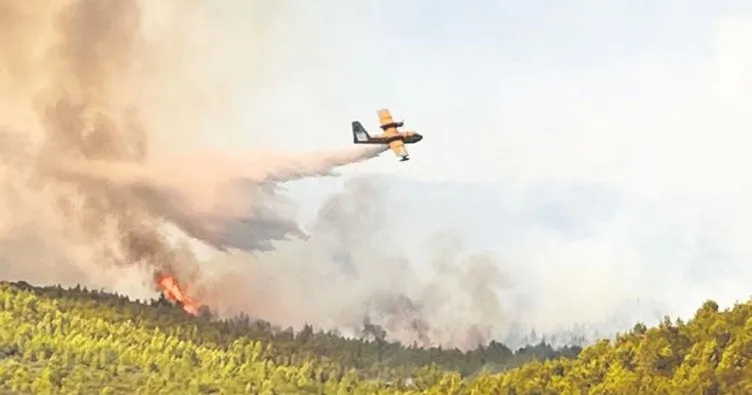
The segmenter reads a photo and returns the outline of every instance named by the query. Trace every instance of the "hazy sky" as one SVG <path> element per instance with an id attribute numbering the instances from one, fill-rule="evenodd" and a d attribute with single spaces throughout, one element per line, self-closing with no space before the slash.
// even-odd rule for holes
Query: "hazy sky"
<path id="1" fill-rule="evenodd" d="M 566 320 L 605 320 L 626 302 L 637 299 L 652 301 L 671 314 L 692 314 L 704 298 L 715 298 L 724 304 L 747 297 L 752 279 L 752 174 L 751 138 L 752 122 L 752 2 L 746 1 L 448 1 L 444 0 L 275 2 L 275 6 L 225 0 L 217 2 L 215 32 L 226 41 L 217 51 L 247 50 L 244 63 L 216 66 L 248 71 L 246 80 L 238 82 L 232 102 L 238 115 L 226 132 L 215 133 L 215 125 L 207 125 L 206 143 L 234 150 L 260 146 L 297 151 L 347 146 L 351 142 L 350 121 L 359 118 L 368 130 L 377 130 L 376 108 L 386 107 L 409 128 L 424 134 L 425 140 L 409 148 L 413 161 L 401 163 L 389 152 L 369 162 L 342 169 L 344 174 L 389 173 L 394 209 L 407 248 L 417 255 L 430 234 L 447 229 L 456 231 L 474 248 L 494 249 L 531 309 L 530 322 L 540 326 L 564 325 Z M 310 216 L 321 200 L 338 186 L 338 180 L 310 180 L 290 186 L 305 215 Z"/>

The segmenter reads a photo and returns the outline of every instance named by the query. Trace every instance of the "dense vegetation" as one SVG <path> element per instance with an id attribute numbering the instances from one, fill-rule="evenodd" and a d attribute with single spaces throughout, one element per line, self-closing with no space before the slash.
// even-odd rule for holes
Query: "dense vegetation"
<path id="1" fill-rule="evenodd" d="M 578 348 L 554 350 L 545 343 L 513 351 L 499 343 L 493 343 L 469 352 L 411 347 L 389 342 L 377 335 L 373 340 L 345 339 L 330 332 L 316 332 L 309 326 L 296 333 L 290 329 L 282 330 L 262 321 L 254 321 L 241 317 L 233 320 L 215 321 L 206 316 L 192 317 L 163 299 L 150 306 L 130 301 L 124 297 L 77 288 L 66 290 L 59 287 L 33 287 L 25 283 L 0 283 L 0 388 L 27 393 L 45 393 L 57 388 L 68 393 L 99 393 L 99 389 L 111 393 L 132 393 L 138 387 L 145 393 L 164 391 L 168 393 L 259 393 L 273 388 L 276 393 L 351 391 L 357 388 L 366 393 L 383 390 L 430 388 L 444 381 L 446 386 L 483 370 L 500 370 L 512 368 L 532 359 L 577 356 Z"/>
<path id="2" fill-rule="evenodd" d="M 199 393 L 330 394 L 344 393 L 517 394 L 747 394 L 752 392 L 752 303 L 742 304 L 721 313 L 714 302 L 707 302 L 688 323 L 666 319 L 657 327 L 648 329 L 641 323 L 612 342 L 604 340 L 583 350 L 575 359 L 576 348 L 557 352 L 543 344 L 514 352 L 497 343 L 470 352 L 406 347 L 381 340 L 343 339 L 332 333 L 315 332 L 309 327 L 297 333 L 287 330 L 276 330 L 266 323 L 242 319 L 218 322 L 205 317 L 192 317 L 163 301 L 151 306 L 130 302 L 126 298 L 78 289 L 36 288 L 27 285 L 2 283 L 0 287 L 0 393 L 154 393 L 183 394 Z"/>

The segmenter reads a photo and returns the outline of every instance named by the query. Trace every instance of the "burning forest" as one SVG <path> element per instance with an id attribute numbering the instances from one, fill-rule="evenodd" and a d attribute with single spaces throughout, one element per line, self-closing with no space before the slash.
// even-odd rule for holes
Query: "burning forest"
<path id="1" fill-rule="evenodd" d="M 246 314 L 286 326 L 302 327 L 305 323 L 347 331 L 366 322 L 384 327 L 392 339 L 429 346 L 439 344 L 470 348 L 488 341 L 504 317 L 493 294 L 499 277 L 489 259 L 451 251 L 436 260 L 436 275 L 420 280 L 394 240 L 389 239 L 385 189 L 372 180 L 352 180 L 320 209 L 318 218 L 304 231 L 291 211 L 294 206 L 281 189 L 283 183 L 310 177 L 332 176 L 337 167 L 368 160 L 383 152 L 383 147 L 296 153 L 257 150 L 234 155 L 200 147 L 201 125 L 226 122 L 231 117 L 227 79 L 241 81 L 248 76 L 214 71 L 211 56 L 224 56 L 222 64 L 241 62 L 236 53 L 218 51 L 195 37 L 212 35 L 205 27 L 206 14 L 200 3 L 90 0 L 31 2 L 0 0 L 5 19 L 0 26 L 0 35 L 13 44 L 0 48 L 0 62 L 6 67 L 0 75 L 0 179 L 4 204 L 0 209 L 0 255 L 5 276 L 42 283 L 80 284 L 113 290 L 141 299 L 151 297 L 157 290 L 195 316 L 205 304 L 220 316 Z M 217 252 L 212 259 L 198 259 L 194 246 L 207 246 Z M 393 246 L 389 254 L 369 241 L 376 238 Z"/>

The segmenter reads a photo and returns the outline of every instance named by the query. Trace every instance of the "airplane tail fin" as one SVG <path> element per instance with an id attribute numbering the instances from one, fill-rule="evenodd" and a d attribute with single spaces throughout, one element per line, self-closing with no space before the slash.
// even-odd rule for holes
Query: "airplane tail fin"
<path id="1" fill-rule="evenodd" d="M 353 142 L 356 144 L 361 144 L 366 143 L 370 140 L 370 136 L 362 125 L 359 121 L 352 121 Z"/>

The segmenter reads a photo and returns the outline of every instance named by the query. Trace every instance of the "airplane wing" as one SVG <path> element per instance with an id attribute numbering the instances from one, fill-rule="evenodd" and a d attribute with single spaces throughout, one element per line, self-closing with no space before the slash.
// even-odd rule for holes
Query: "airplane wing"
<path id="1" fill-rule="evenodd" d="M 377 111 L 379 119 L 380 125 L 384 132 L 384 135 L 387 136 L 393 135 L 398 133 L 397 127 L 401 127 L 403 123 L 394 121 L 390 112 L 388 109 L 381 109 Z"/>
<path id="2" fill-rule="evenodd" d="M 389 146 L 391 150 L 395 153 L 395 155 L 402 158 L 402 162 L 408 160 L 408 153 L 406 149 L 405 145 L 402 140 L 394 140 L 389 143 Z"/>

